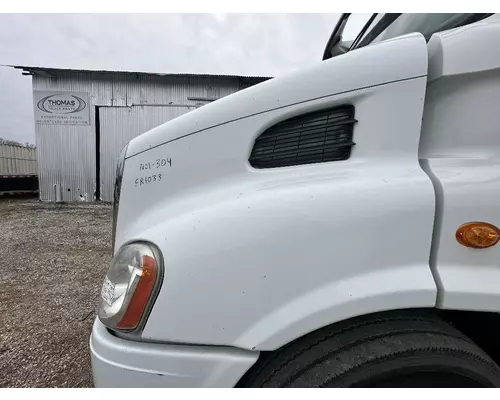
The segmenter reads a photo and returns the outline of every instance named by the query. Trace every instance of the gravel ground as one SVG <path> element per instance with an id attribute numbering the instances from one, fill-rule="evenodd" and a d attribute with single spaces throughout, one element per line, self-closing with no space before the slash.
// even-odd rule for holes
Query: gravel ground
<path id="1" fill-rule="evenodd" d="M 88 341 L 95 315 L 101 283 L 111 257 L 111 206 L 107 204 L 93 204 L 87 203 L 65 204 L 42 203 L 36 200 L 0 200 L 0 387 L 92 387 Z"/>

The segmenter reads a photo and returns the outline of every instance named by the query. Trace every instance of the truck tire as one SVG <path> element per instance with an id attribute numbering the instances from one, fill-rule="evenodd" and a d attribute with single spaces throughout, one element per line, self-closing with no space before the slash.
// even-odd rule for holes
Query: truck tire
<path id="1" fill-rule="evenodd" d="M 321 329 L 295 341 L 279 350 L 261 355 L 256 365 L 247 373 L 238 386 L 251 387 L 500 387 L 500 369 L 490 357 L 471 340 L 448 323 L 432 313 L 425 310 L 382 313 L 354 319 Z"/>

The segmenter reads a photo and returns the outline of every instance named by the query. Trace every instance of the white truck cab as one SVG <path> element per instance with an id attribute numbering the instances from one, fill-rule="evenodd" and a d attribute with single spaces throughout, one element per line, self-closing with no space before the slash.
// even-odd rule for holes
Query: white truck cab
<path id="1" fill-rule="evenodd" d="M 459 387 L 500 386 L 500 244 L 500 103 L 500 18 L 495 14 L 374 14 L 353 42 L 342 41 L 342 33 L 350 14 L 342 15 L 326 47 L 323 63 L 261 83 L 177 118 L 132 140 L 123 151 L 117 166 L 114 212 L 114 257 L 103 284 L 101 303 L 90 341 L 95 386 L 214 387 L 315 387 L 444 386 Z"/>

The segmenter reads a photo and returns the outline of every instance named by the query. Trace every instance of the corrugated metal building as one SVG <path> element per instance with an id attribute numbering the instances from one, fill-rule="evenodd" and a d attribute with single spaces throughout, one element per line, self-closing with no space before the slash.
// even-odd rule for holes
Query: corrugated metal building
<path id="1" fill-rule="evenodd" d="M 30 175 L 37 176 L 37 168 L 36 149 L 31 147 L 24 146 L 4 143 L 0 143 L 0 177 L 23 176 Z"/>
<path id="2" fill-rule="evenodd" d="M 267 77 L 251 77 L 219 75 L 162 74 L 110 71 L 97 71 L 58 69 L 22 66 L 12 66 L 23 70 L 25 75 L 32 75 L 40 196 L 42 201 L 55 201 L 57 192 L 62 195 L 62 201 L 74 201 L 79 199 L 112 201 L 116 161 L 120 152 L 127 142 L 146 131 L 207 103 L 268 79 Z"/>
<path id="3" fill-rule="evenodd" d="M 7 142 L 0 142 L 0 196 L 8 194 L 12 195 L 29 194 L 36 194 L 38 189 L 37 168 L 36 149 L 31 147 L 25 146 L 18 144 L 11 143 Z"/>

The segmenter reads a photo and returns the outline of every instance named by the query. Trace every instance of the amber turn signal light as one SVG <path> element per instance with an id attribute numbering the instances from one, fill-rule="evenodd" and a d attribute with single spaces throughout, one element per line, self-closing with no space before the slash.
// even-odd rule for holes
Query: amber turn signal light
<path id="1" fill-rule="evenodd" d="M 456 240 L 462 245 L 468 247 L 481 249 L 493 246 L 500 240 L 500 230 L 495 226 L 491 224 L 483 222 L 470 222 L 459 227 L 456 232 Z"/>
<path id="2" fill-rule="evenodd" d="M 152 243 L 139 242 L 126 245 L 121 248 L 113 259 L 105 277 L 101 293 L 101 300 L 98 313 L 100 321 L 110 329 L 133 330 L 139 328 L 141 322 L 146 316 L 148 307 L 151 307 L 154 295 L 158 288 L 163 274 L 163 265 L 160 259 L 160 251 Z"/>

